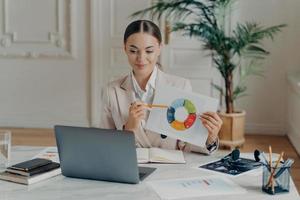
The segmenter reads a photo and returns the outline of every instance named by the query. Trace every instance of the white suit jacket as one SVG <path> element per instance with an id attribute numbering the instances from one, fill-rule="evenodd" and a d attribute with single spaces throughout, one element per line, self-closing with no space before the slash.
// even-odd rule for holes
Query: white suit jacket
<path id="1" fill-rule="evenodd" d="M 126 75 L 126 76 L 111 82 L 106 86 L 102 92 L 102 102 L 103 104 L 101 112 L 101 119 L 100 126 L 101 128 L 122 130 L 124 125 L 127 121 L 129 114 L 129 108 L 131 103 L 135 101 L 130 75 Z M 135 132 L 136 147 L 141 147 L 147 148 L 152 147 L 156 147 L 168 149 L 177 149 L 177 140 L 169 137 L 163 139 L 160 134 L 154 133 L 148 130 L 144 130 L 140 124 L 139 130 Z M 156 87 L 170 86 L 185 90 L 186 91 L 192 91 L 192 89 L 190 81 L 186 79 L 172 75 L 167 74 L 158 69 L 157 73 L 156 82 Z M 190 144 L 186 144 L 185 151 L 191 151 L 198 152 L 206 154 L 210 154 L 206 147 L 200 147 Z"/>

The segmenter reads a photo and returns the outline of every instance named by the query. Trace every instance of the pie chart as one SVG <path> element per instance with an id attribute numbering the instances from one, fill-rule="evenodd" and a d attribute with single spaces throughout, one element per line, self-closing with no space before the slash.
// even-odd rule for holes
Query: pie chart
<path id="1" fill-rule="evenodd" d="M 167 114 L 167 118 L 168 122 L 172 128 L 179 131 L 183 131 L 192 127 L 196 120 L 196 108 L 192 102 L 192 101 L 183 98 L 179 98 L 179 99 L 174 100 L 169 108 L 168 107 Z M 176 119 L 176 112 L 180 109 L 184 109 L 187 114 L 186 113 L 186 117 L 184 120 L 180 119 Z"/>

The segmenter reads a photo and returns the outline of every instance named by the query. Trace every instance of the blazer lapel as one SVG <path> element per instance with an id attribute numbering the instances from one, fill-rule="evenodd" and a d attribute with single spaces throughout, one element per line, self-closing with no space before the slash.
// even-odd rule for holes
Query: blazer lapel
<path id="1" fill-rule="evenodd" d="M 131 84 L 130 76 L 128 74 L 124 79 L 124 80 L 125 81 L 121 82 L 120 87 L 116 87 L 116 95 L 118 100 L 118 104 L 120 112 L 120 116 L 122 116 L 122 122 L 125 123 L 128 118 L 129 112 L 129 108 L 132 102 L 134 102 L 134 96 L 133 90 Z"/>

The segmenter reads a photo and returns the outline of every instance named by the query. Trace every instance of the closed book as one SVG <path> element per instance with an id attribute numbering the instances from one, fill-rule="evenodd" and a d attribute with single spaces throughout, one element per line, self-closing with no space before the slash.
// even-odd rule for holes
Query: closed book
<path id="1" fill-rule="evenodd" d="M 55 162 L 52 162 L 52 163 L 36 168 L 33 169 L 26 172 L 26 171 L 12 169 L 10 168 L 6 169 L 6 172 L 8 172 L 24 176 L 28 176 L 27 177 L 39 174 L 50 171 L 52 170 L 60 167 L 60 164 Z"/>
<path id="2" fill-rule="evenodd" d="M 48 159 L 40 158 L 36 158 L 34 159 L 33 159 L 16 164 L 9 167 L 11 169 L 17 170 L 21 170 L 27 172 L 34 169 L 51 163 L 52 161 Z"/>
<path id="3" fill-rule="evenodd" d="M 56 168 L 56 169 L 43 173 L 28 177 L 20 175 L 7 172 L 4 172 L 0 173 L 0 179 L 3 180 L 4 180 L 17 183 L 28 185 L 42 181 L 58 175 L 61 174 L 61 168 Z"/>

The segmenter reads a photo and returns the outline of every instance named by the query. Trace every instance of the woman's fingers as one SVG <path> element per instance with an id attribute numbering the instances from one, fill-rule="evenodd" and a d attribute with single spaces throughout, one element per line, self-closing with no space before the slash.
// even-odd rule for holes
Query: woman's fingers
<path id="1" fill-rule="evenodd" d="M 138 106 L 145 105 L 145 103 L 141 101 L 136 101 L 132 103 L 131 106 L 138 107 Z"/>
<path id="2" fill-rule="evenodd" d="M 202 122 L 204 126 L 208 131 L 210 134 L 213 130 L 206 122 Z"/>
<path id="3" fill-rule="evenodd" d="M 133 114 L 137 117 L 141 115 L 145 115 L 144 110 L 139 110 L 137 111 Z"/>
<path id="4" fill-rule="evenodd" d="M 130 107 L 130 108 L 135 109 L 139 108 L 144 109 L 146 108 L 145 103 L 140 101 L 135 101 L 137 102 L 133 102 Z"/>
<path id="5" fill-rule="evenodd" d="M 141 120 L 144 119 L 145 119 L 145 114 L 143 113 L 139 113 L 136 117 Z"/>
<path id="6" fill-rule="evenodd" d="M 204 119 L 203 119 L 202 121 L 203 125 L 209 126 L 208 127 L 212 130 L 213 130 L 218 127 L 208 120 Z"/>
<path id="7" fill-rule="evenodd" d="M 211 112 L 209 111 L 202 114 L 206 114 L 212 117 L 217 121 L 220 123 L 221 122 L 222 124 L 222 120 L 216 112 Z"/>
<path id="8" fill-rule="evenodd" d="M 217 113 L 211 112 L 206 112 L 201 115 L 199 116 L 203 119 L 205 119 L 209 121 L 215 125 L 216 126 L 220 128 L 222 124 L 223 123 L 221 119 L 218 115 Z"/>
<path id="9" fill-rule="evenodd" d="M 145 117 L 145 108 L 146 108 L 143 102 L 137 101 L 133 103 L 132 103 L 130 107 L 129 112 L 132 117 L 136 119 L 144 119 Z"/>
<path id="10" fill-rule="evenodd" d="M 132 104 L 129 109 L 129 111 L 131 114 L 135 114 L 134 113 L 142 111 L 143 113 L 145 111 L 146 107 L 144 104 Z"/>
<path id="11" fill-rule="evenodd" d="M 145 108 L 142 106 L 134 108 L 130 111 L 133 113 L 138 113 L 143 112 L 144 113 L 145 112 Z"/>
<path id="12" fill-rule="evenodd" d="M 205 114 L 200 115 L 201 118 L 205 120 L 209 121 L 215 125 L 215 126 L 219 126 L 219 125 L 218 121 L 209 115 Z"/>

